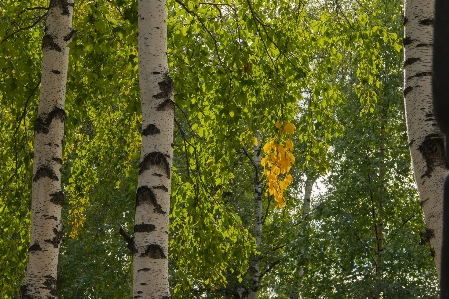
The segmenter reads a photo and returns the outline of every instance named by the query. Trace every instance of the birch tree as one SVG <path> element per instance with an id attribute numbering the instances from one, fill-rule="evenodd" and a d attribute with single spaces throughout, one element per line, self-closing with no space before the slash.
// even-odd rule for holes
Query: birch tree
<path id="1" fill-rule="evenodd" d="M 261 147 L 259 135 L 257 132 L 257 137 L 255 137 L 254 156 L 253 164 L 254 168 L 254 193 L 255 215 L 254 237 L 256 242 L 257 250 L 260 250 L 261 241 L 262 237 L 263 219 L 262 210 L 262 186 L 260 177 L 261 161 Z M 250 278 L 250 285 L 248 291 L 248 299 L 257 299 L 258 291 L 260 284 L 259 261 L 260 257 L 256 255 L 252 255 L 250 262 L 249 269 L 251 277 Z"/>
<path id="2" fill-rule="evenodd" d="M 449 158 L 448 136 L 449 130 L 448 116 L 449 110 L 449 103 L 448 98 L 449 90 L 447 86 L 449 75 L 448 69 L 449 61 L 447 54 L 447 47 L 449 40 L 449 24 L 447 21 L 447 15 L 449 12 L 449 4 L 445 1 L 435 0 L 435 15 L 434 38 L 432 83 L 433 101 L 433 109 L 437 123 L 444 135 L 445 144 L 444 145 L 446 159 Z M 449 298 L 449 241 L 449 175 L 446 175 L 444 184 L 443 211 L 442 210 L 443 218 L 441 257 L 440 270 L 440 299 Z"/>
<path id="3" fill-rule="evenodd" d="M 438 273 L 440 273 L 440 265 L 441 253 L 443 181 L 449 165 L 445 157 L 443 135 L 437 126 L 434 116 L 432 106 L 431 80 L 432 64 L 433 32 L 434 1 L 424 1 L 409 0 L 405 2 L 404 31 L 404 91 L 406 118 L 409 143 L 415 177 L 421 201 L 421 205 L 425 215 L 426 231 L 422 233 L 422 237 L 430 243 L 432 255 L 435 261 Z"/>
<path id="4" fill-rule="evenodd" d="M 133 257 L 133 298 L 170 298 L 168 278 L 168 231 L 171 183 L 171 172 L 173 148 L 173 123 L 174 117 L 173 84 L 168 72 L 167 49 L 166 1 L 140 0 L 138 4 L 138 26 L 139 80 L 142 109 L 142 142 L 138 186 L 136 197 L 136 208 L 134 232 Z"/>
<path id="5" fill-rule="evenodd" d="M 75 33 L 71 26 L 74 1 L 52 0 L 47 14 L 45 34 L 42 40 L 43 57 L 40 96 L 37 117 L 34 124 L 35 139 L 34 144 L 34 154 L 32 196 L 32 216 L 30 244 L 26 275 L 21 288 L 21 298 L 56 298 L 56 288 L 57 268 L 59 248 L 64 232 L 61 216 L 61 211 L 64 198 L 61 183 L 62 148 L 63 144 L 65 114 L 64 107 L 66 88 L 69 51 L 68 44 L 72 39 Z"/>

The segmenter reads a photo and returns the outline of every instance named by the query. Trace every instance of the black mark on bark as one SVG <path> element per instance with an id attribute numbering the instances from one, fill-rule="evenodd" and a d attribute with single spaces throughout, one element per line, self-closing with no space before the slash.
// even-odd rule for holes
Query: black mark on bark
<path id="1" fill-rule="evenodd" d="M 54 146 L 55 147 L 59 147 L 59 145 L 55 143 L 47 143 L 44 145 L 52 147 Z M 62 144 L 62 141 L 61 142 Z"/>
<path id="2" fill-rule="evenodd" d="M 157 244 L 152 244 L 148 245 L 144 253 L 141 254 L 141 257 L 143 257 L 147 256 L 153 259 L 166 259 L 166 257 L 161 246 Z"/>
<path id="3" fill-rule="evenodd" d="M 162 74 L 160 72 L 153 72 L 151 73 L 155 75 Z"/>
<path id="4" fill-rule="evenodd" d="M 70 32 L 65 36 L 63 37 L 64 41 L 68 42 L 69 41 L 75 37 L 76 35 L 76 31 L 72 28 Z"/>
<path id="5" fill-rule="evenodd" d="M 424 141 L 422 143 L 418 148 L 421 153 L 425 159 L 427 168 L 425 173 L 420 177 L 422 178 L 426 176 L 430 178 L 433 171 L 436 167 L 443 167 L 449 170 L 449 164 L 447 159 L 445 156 L 444 143 L 444 139 L 442 135 L 438 134 L 431 134 L 426 136 Z"/>
<path id="6" fill-rule="evenodd" d="M 416 77 L 432 76 L 432 72 L 420 72 L 416 74 L 407 78 L 408 79 L 410 79 Z"/>
<path id="7" fill-rule="evenodd" d="M 432 74 L 432 72 L 421 72 L 419 73 L 418 73 L 414 76 L 416 77 L 431 76 Z"/>
<path id="8" fill-rule="evenodd" d="M 420 61 L 420 58 L 408 58 L 404 63 L 404 67 L 405 67 L 414 63 Z"/>
<path id="9" fill-rule="evenodd" d="M 435 251 L 433 247 L 430 247 L 430 254 L 432 258 L 435 258 Z"/>
<path id="10" fill-rule="evenodd" d="M 62 48 L 54 41 L 54 37 L 48 34 L 44 36 L 42 40 L 42 47 L 43 49 L 54 50 L 58 52 L 62 52 Z"/>
<path id="11" fill-rule="evenodd" d="M 405 46 L 410 44 L 414 41 L 409 37 L 407 37 L 403 39 L 403 45 Z"/>
<path id="12" fill-rule="evenodd" d="M 64 195 L 63 191 L 58 191 L 58 192 L 50 194 L 51 198 L 50 197 L 50 202 L 51 202 L 57 205 L 62 206 L 63 206 L 64 200 Z"/>
<path id="13" fill-rule="evenodd" d="M 157 126 L 153 124 L 149 124 L 142 132 L 142 135 L 145 136 L 159 134 L 161 132 Z"/>
<path id="14" fill-rule="evenodd" d="M 403 92 L 403 95 L 406 96 L 409 92 L 413 90 L 413 87 L 409 86 L 410 87 L 405 88 Z"/>
<path id="15" fill-rule="evenodd" d="M 62 15 L 70 15 L 69 7 L 73 7 L 73 3 L 69 3 L 67 0 L 51 0 L 50 3 L 50 8 L 55 7 L 59 7 L 62 11 Z"/>
<path id="16" fill-rule="evenodd" d="M 55 74 L 60 74 L 61 72 L 57 70 L 52 70 L 51 72 Z"/>
<path id="17" fill-rule="evenodd" d="M 426 114 L 425 115 L 426 121 L 430 121 L 434 120 L 434 114 L 432 113 L 428 113 Z"/>
<path id="18" fill-rule="evenodd" d="M 429 201 L 429 198 L 426 199 L 421 201 L 420 200 L 420 205 L 422 208 L 424 204 L 428 201 Z"/>
<path id="19" fill-rule="evenodd" d="M 51 159 L 56 162 L 57 162 L 57 163 L 62 165 L 62 159 L 61 158 L 57 158 L 55 157 Z"/>
<path id="20" fill-rule="evenodd" d="M 147 170 L 153 165 L 159 166 L 166 174 L 168 179 L 169 177 L 170 179 L 170 166 L 167 160 L 167 159 L 162 153 L 158 152 L 151 152 L 145 156 L 143 160 L 140 164 L 139 174 L 140 174 Z"/>
<path id="21" fill-rule="evenodd" d="M 28 286 L 27 284 L 23 284 L 22 286 L 21 284 L 20 291 L 20 295 L 22 299 L 33 299 L 33 298 L 30 294 L 30 289 L 29 291 Z"/>
<path id="22" fill-rule="evenodd" d="M 167 99 L 159 105 L 158 106 L 156 109 L 158 111 L 164 111 L 170 109 L 174 109 L 174 103 L 171 99 Z"/>
<path id="23" fill-rule="evenodd" d="M 44 241 L 53 245 L 55 247 L 53 248 L 58 248 L 58 247 L 62 240 L 64 235 L 64 228 L 62 227 L 63 228 L 59 231 L 55 228 L 53 228 L 53 232 L 55 236 L 51 239 L 48 239 L 44 240 Z"/>
<path id="24" fill-rule="evenodd" d="M 48 215 L 43 215 L 47 221 L 48 220 L 52 219 L 56 221 L 59 219 L 55 216 L 51 215 L 52 216 Z"/>
<path id="25" fill-rule="evenodd" d="M 138 224 L 134 226 L 134 233 L 139 232 L 151 232 L 155 230 L 155 225 L 151 224 L 145 224 L 141 223 L 143 224 Z"/>
<path id="26" fill-rule="evenodd" d="M 167 187 L 162 185 L 158 186 L 152 186 L 153 189 L 159 189 L 164 191 L 167 192 L 169 191 Z"/>
<path id="27" fill-rule="evenodd" d="M 30 246 L 28 251 L 30 252 L 37 251 L 41 251 L 42 249 L 38 243 L 36 243 Z"/>
<path id="28" fill-rule="evenodd" d="M 136 195 L 136 206 L 139 206 L 145 203 L 153 204 L 154 208 L 154 212 L 160 214 L 166 214 L 166 212 L 162 209 L 161 205 L 157 202 L 156 198 L 152 190 L 147 186 L 142 186 L 138 188 Z"/>
<path id="29" fill-rule="evenodd" d="M 417 47 L 431 47 L 434 45 L 432 44 L 421 43 L 416 46 Z"/>
<path id="30" fill-rule="evenodd" d="M 50 125 L 55 118 L 59 119 L 60 121 L 64 123 L 65 119 L 65 112 L 63 109 L 55 107 L 51 112 L 46 115 L 42 115 L 37 118 L 34 123 L 34 127 L 35 133 L 41 133 L 48 134 Z"/>
<path id="31" fill-rule="evenodd" d="M 426 245 L 428 243 L 430 243 L 430 240 L 435 237 L 434 230 L 432 229 L 426 228 L 426 230 L 420 232 L 420 236 L 421 240 L 420 243 L 421 246 Z"/>
<path id="32" fill-rule="evenodd" d="M 418 24 L 426 26 L 433 25 L 433 19 L 425 19 L 418 22 L 420 23 Z"/>
<path id="33" fill-rule="evenodd" d="M 408 18 L 404 16 L 403 19 L 403 25 L 404 25 L 408 22 Z"/>
<path id="34" fill-rule="evenodd" d="M 45 166 L 41 166 L 37 171 L 33 179 L 33 182 L 35 182 L 44 177 L 47 177 L 54 181 L 59 181 L 58 177 L 57 176 L 52 169 L 47 166 L 43 165 Z"/>
<path id="35" fill-rule="evenodd" d="M 50 275 L 46 275 L 45 277 L 44 275 L 45 281 L 43 284 L 44 284 L 45 288 L 49 290 L 51 295 L 56 296 L 56 282 L 57 282 L 55 278 Z"/>
<path id="36" fill-rule="evenodd" d="M 153 173 L 152 175 L 159 177 L 160 177 L 164 176 L 158 173 Z"/>
<path id="37" fill-rule="evenodd" d="M 138 272 L 147 272 L 151 270 L 148 268 L 141 268 L 143 269 L 139 269 Z"/>
<path id="38" fill-rule="evenodd" d="M 173 82 L 168 73 L 168 72 L 164 74 L 164 77 L 163 81 L 159 82 L 158 83 L 161 92 L 156 95 L 153 96 L 154 98 L 159 99 L 169 99 L 171 94 L 173 94 L 174 88 Z"/>

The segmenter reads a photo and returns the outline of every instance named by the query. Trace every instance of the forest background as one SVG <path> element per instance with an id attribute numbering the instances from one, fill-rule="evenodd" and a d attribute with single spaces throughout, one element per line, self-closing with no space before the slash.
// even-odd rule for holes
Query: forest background
<path id="1" fill-rule="evenodd" d="M 403 103 L 402 3 L 398 1 L 249 1 L 204 2 L 168 1 L 168 52 L 170 73 L 175 85 L 176 116 L 171 204 L 169 272 L 172 298 L 243 298 L 250 287 L 250 267 L 255 260 L 260 270 L 259 298 L 438 298 L 437 275 L 410 162 Z M 131 298 L 131 255 L 118 230 L 132 231 L 140 147 L 141 117 L 137 72 L 137 1 L 76 1 L 72 25 L 78 33 L 70 46 L 62 179 L 66 199 L 63 209 L 66 235 L 61 247 L 57 285 L 59 298 Z M 17 298 L 24 275 L 29 241 L 34 122 L 36 118 L 42 59 L 41 45 L 48 2 L 7 0 L 0 3 L 0 102 L 0 169 L 0 298 Z M 264 147 L 262 157 L 270 157 L 270 145 L 274 143 L 292 149 L 295 161 L 290 171 L 293 181 L 281 198 L 269 193 L 273 186 L 262 176 L 263 222 L 261 244 L 256 243 L 255 173 L 263 171 L 254 161 L 254 144 Z M 318 181 L 323 192 L 311 192 Z"/>

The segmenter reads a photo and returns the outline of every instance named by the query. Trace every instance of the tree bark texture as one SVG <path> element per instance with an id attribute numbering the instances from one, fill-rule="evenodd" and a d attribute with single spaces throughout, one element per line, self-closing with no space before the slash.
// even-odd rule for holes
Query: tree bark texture
<path id="1" fill-rule="evenodd" d="M 72 39 L 75 33 L 72 27 L 73 0 L 52 0 L 47 14 L 45 32 L 42 42 L 43 56 L 40 95 L 37 117 L 34 124 L 35 139 L 34 144 L 34 157 L 32 187 L 32 215 L 29 252 L 25 278 L 20 290 L 21 298 L 56 298 L 57 263 L 58 263 L 59 246 L 64 233 L 63 224 L 61 218 L 61 211 L 64 199 L 61 183 L 62 151 L 64 131 L 65 112 L 64 110 L 69 54 L 68 44 Z"/>
<path id="2" fill-rule="evenodd" d="M 255 216 L 255 220 L 254 235 L 256 242 L 257 250 L 260 249 L 262 234 L 263 219 L 262 200 L 262 187 L 260 178 L 261 168 L 261 148 L 260 139 L 257 134 L 257 145 L 254 146 L 254 161 L 253 161 L 255 170 L 254 183 Z M 249 267 L 250 273 L 250 286 L 248 290 L 248 299 L 256 299 L 258 295 L 258 291 L 260 286 L 259 259 L 259 256 L 252 255 L 251 258 Z"/>
<path id="3" fill-rule="evenodd" d="M 435 0 L 435 7 L 434 34 L 432 89 L 433 95 L 433 108 L 436 120 L 440 129 L 445 136 L 445 154 L 447 160 L 449 157 L 449 84 L 449 24 L 448 20 L 449 8 L 449 2 L 445 0 Z M 440 299 L 449 299 L 449 173 L 445 179 L 444 185 L 443 210 L 443 228 L 442 247 L 441 262 L 440 285 Z"/>
<path id="4" fill-rule="evenodd" d="M 404 95 L 408 137 L 414 173 L 417 184 L 422 207 L 425 215 L 426 231 L 422 232 L 421 236 L 425 242 L 430 242 L 431 252 L 436 264 L 438 275 L 440 275 L 440 269 L 442 234 L 442 211 L 443 183 L 445 175 L 449 168 L 448 162 L 445 155 L 443 135 L 437 126 L 432 107 L 432 96 L 431 83 L 433 39 L 434 0 L 425 1 L 409 0 L 405 1 L 404 32 L 404 54 L 405 58 L 404 67 Z"/>
<path id="5" fill-rule="evenodd" d="M 138 187 L 136 194 L 136 207 L 134 233 L 133 256 L 133 298 L 155 299 L 170 298 L 168 278 L 168 233 L 173 145 L 173 126 L 174 120 L 173 83 L 168 73 L 167 47 L 166 1 L 158 0 L 138 0 L 138 25 L 139 79 L 142 108 L 142 143 Z"/>

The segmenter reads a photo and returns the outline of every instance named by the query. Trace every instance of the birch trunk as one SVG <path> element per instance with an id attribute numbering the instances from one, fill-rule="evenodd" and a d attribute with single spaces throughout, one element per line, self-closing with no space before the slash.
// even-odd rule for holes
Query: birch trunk
<path id="1" fill-rule="evenodd" d="M 260 249 L 262 234 L 263 217 L 262 216 L 262 187 L 260 178 L 261 160 L 261 148 L 260 139 L 257 134 L 257 145 L 254 146 L 254 166 L 255 170 L 254 185 L 255 215 L 255 222 L 254 235 L 256 242 L 258 252 Z M 250 286 L 248 292 L 248 299 L 256 299 L 258 295 L 258 290 L 260 286 L 259 259 L 259 257 L 252 255 L 249 267 L 251 276 L 250 277 Z"/>
<path id="2" fill-rule="evenodd" d="M 383 243 L 383 229 L 384 225 L 383 220 L 383 202 L 385 201 L 384 176 L 384 168 L 385 146 L 386 131 L 385 128 L 386 118 L 388 111 L 388 104 L 382 113 L 380 121 L 380 136 L 379 159 L 378 182 L 377 196 L 373 197 L 379 199 L 376 204 L 372 197 L 372 202 L 373 220 L 375 223 L 375 231 L 374 231 L 376 240 L 375 261 L 375 278 L 376 284 L 374 287 L 374 294 L 373 298 L 377 299 L 380 298 L 382 282 L 383 260 L 382 261 Z M 375 213 L 376 208 L 375 206 L 377 203 L 377 216 Z"/>
<path id="3" fill-rule="evenodd" d="M 431 253 L 436 264 L 438 275 L 440 275 L 440 269 L 442 234 L 442 215 L 443 181 L 448 169 L 448 163 L 445 157 L 443 136 L 437 126 L 433 112 L 432 105 L 431 80 L 432 64 L 433 32 L 434 4 L 433 0 L 424 1 L 408 0 L 405 3 L 405 12 L 404 23 L 405 29 L 404 43 L 405 67 L 404 78 L 405 83 L 404 92 L 408 137 L 415 178 L 417 184 L 422 207 L 425 215 L 426 229 L 422 236 L 425 241 L 430 241 Z"/>
<path id="4" fill-rule="evenodd" d="M 64 233 L 61 212 L 64 197 L 61 185 L 62 147 L 64 132 L 65 113 L 64 109 L 69 55 L 68 45 L 75 33 L 72 27 L 73 0 L 51 0 L 47 15 L 45 33 L 42 42 L 43 56 L 41 82 L 40 97 L 37 116 L 34 125 L 35 138 L 34 143 L 34 156 L 32 190 L 32 216 L 29 253 L 25 278 L 20 290 L 21 298 L 56 298 L 57 263 L 58 263 L 59 246 Z"/>
<path id="5" fill-rule="evenodd" d="M 136 194 L 136 205 L 133 252 L 133 298 L 170 298 L 168 278 L 168 233 L 173 145 L 174 104 L 173 99 L 173 83 L 168 73 L 167 47 L 166 1 L 146 0 L 138 0 L 138 24 L 139 80 L 142 109 L 142 143 L 138 187 Z"/>
<path id="6" fill-rule="evenodd" d="M 311 199 L 313 188 L 313 186 L 317 179 L 317 177 L 311 174 L 306 174 L 306 178 L 305 185 L 303 201 L 302 212 L 301 218 L 303 222 L 303 225 L 310 225 L 306 221 L 309 216 L 311 208 Z M 299 288 L 299 283 L 293 287 L 290 293 L 289 298 L 294 299 L 302 298 L 299 291 L 300 287 Z M 298 275 L 301 280 L 305 274 L 305 269 L 302 265 L 298 271 Z M 306 256 L 306 248 L 302 247 L 300 251 L 302 256 Z"/>
<path id="7" fill-rule="evenodd" d="M 304 194 L 303 205 L 302 218 L 303 222 L 305 222 L 310 212 L 311 204 L 311 198 L 313 187 L 314 182 L 315 183 L 316 179 L 312 178 L 309 176 L 307 176 L 305 184 L 305 189 Z M 302 277 L 304 276 L 304 269 L 302 266 L 299 270 L 299 276 Z M 305 248 L 301 248 L 301 255 L 305 255 Z"/>

